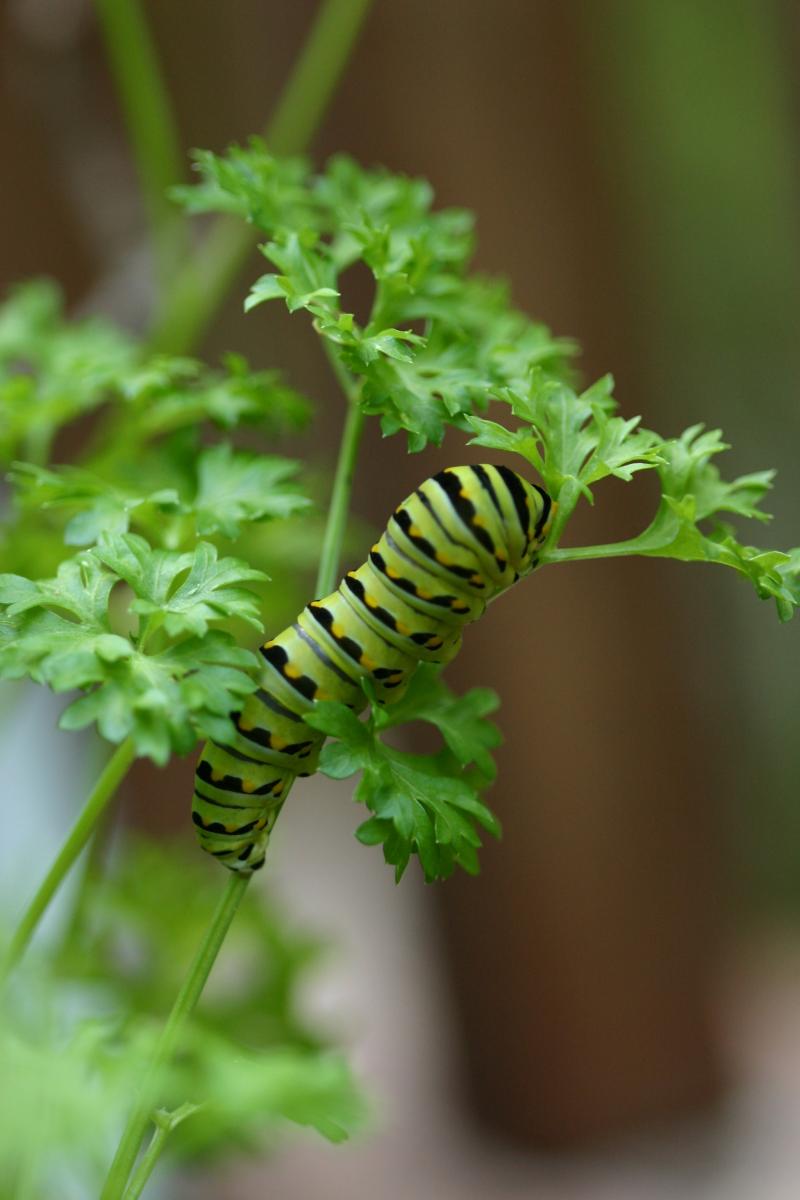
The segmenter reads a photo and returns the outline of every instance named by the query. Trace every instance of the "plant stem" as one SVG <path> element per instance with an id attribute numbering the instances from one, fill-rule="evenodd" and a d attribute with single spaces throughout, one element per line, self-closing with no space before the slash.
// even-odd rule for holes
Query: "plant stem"
<path id="1" fill-rule="evenodd" d="M 148 26 L 137 0 L 94 0 L 134 155 L 151 227 L 155 257 L 161 284 L 167 284 L 185 247 L 186 231 L 182 215 L 168 198 L 167 189 L 183 177 L 183 155 L 168 92 L 165 86 Z"/>
<path id="2" fill-rule="evenodd" d="M 348 400 L 348 409 L 340 446 L 314 594 L 318 599 L 330 592 L 336 583 L 355 469 L 357 455 L 364 423 L 364 414 L 356 400 L 351 386 L 344 385 Z M 331 354 L 331 361 L 336 363 L 336 375 L 341 379 L 340 366 Z"/>
<path id="3" fill-rule="evenodd" d="M 546 552 L 541 561 L 542 565 L 604 558 L 639 555 L 647 557 L 656 557 L 645 548 L 641 548 L 628 541 L 622 541 L 617 543 L 601 544 L 589 546 L 558 548 Z"/>
<path id="4" fill-rule="evenodd" d="M 160 1122 L 157 1122 L 151 1140 L 138 1165 L 124 1193 L 124 1200 L 137 1200 L 154 1169 L 169 1133 L 169 1128 Z"/>
<path id="5" fill-rule="evenodd" d="M 371 4 L 371 0 L 324 0 L 307 40 L 281 96 L 278 106 L 264 134 L 271 153 L 282 155 L 303 153 L 315 133 L 343 71 Z M 256 241 L 253 229 L 241 221 L 219 216 L 192 258 L 174 280 L 149 339 L 150 348 L 156 352 L 189 353 L 202 336 Z"/>
<path id="6" fill-rule="evenodd" d="M 5 979 L 23 955 L 41 918 L 54 894 L 87 842 L 98 821 L 133 762 L 135 755 L 133 742 L 129 740 L 122 743 L 107 762 L 57 857 L 24 914 L 11 939 L 0 973 L 0 983 Z"/>
<path id="7" fill-rule="evenodd" d="M 248 873 L 230 872 L 226 885 L 202 942 L 197 952 L 160 1036 L 117 1150 L 101 1195 L 101 1200 L 121 1200 L 144 1134 L 149 1122 L 159 1083 L 160 1073 L 170 1059 L 184 1024 L 195 1008 L 235 914 L 242 900 L 250 878 Z M 152 1158 L 151 1170 L 163 1142 L 159 1142 Z"/>

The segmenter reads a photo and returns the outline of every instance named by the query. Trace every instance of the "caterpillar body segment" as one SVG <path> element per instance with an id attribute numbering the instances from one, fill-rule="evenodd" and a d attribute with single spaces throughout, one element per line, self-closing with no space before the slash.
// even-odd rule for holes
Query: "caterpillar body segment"
<path id="1" fill-rule="evenodd" d="M 367 703 L 361 681 L 369 676 L 378 699 L 385 704 L 401 697 L 420 661 L 446 664 L 459 652 L 464 626 L 480 617 L 490 602 L 538 565 L 538 551 L 547 534 L 552 506 L 548 494 L 504 466 L 481 465 L 449 468 L 429 478 L 393 512 L 386 529 L 362 566 L 346 575 L 334 593 L 306 606 L 294 623 L 260 648 L 262 663 L 260 685 L 233 717 L 236 732 L 229 745 L 207 741 L 197 765 L 192 815 L 202 847 L 231 869 L 250 872 L 263 865 L 270 833 L 295 779 L 314 773 L 324 737 L 302 720 L 319 700 L 336 700 L 359 712 Z"/>

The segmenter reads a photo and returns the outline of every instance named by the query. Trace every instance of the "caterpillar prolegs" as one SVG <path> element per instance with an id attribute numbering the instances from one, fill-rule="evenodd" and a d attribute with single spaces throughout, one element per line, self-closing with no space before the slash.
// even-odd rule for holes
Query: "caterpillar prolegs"
<path id="1" fill-rule="evenodd" d="M 237 734 L 230 745 L 207 741 L 197 765 L 192 815 L 202 847 L 234 871 L 249 871 L 262 867 L 271 830 L 295 778 L 313 774 L 324 737 L 302 720 L 318 700 L 337 700 L 360 712 L 367 702 L 360 680 L 370 677 L 379 701 L 388 702 L 401 696 L 419 662 L 447 663 L 459 652 L 464 625 L 481 617 L 488 603 L 537 566 L 539 549 L 547 533 L 551 504 L 548 494 L 504 466 L 481 465 L 447 468 L 425 481 L 393 512 L 388 527 L 361 567 L 347 573 L 335 593 L 307 605 L 292 625 L 260 648 L 263 664 L 259 686 L 233 718 Z"/>

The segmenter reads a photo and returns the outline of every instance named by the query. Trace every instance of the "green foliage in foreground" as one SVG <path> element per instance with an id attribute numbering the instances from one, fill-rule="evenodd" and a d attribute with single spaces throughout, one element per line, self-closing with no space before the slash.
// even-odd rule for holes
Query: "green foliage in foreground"
<path id="1" fill-rule="evenodd" d="M 45 974 L 35 965 L 17 981 L 4 1007 L 0 1045 L 0 1075 L 7 1083 L 0 1092 L 0 1192 L 23 1176 L 47 1194 L 75 1194 L 96 1195 L 110 1147 L 151 1054 L 161 1015 L 178 987 L 185 957 L 191 953 L 208 919 L 213 869 L 177 847 L 159 848 L 135 842 L 105 879 L 92 879 L 83 899 L 80 928 L 73 930 Z M 285 919 L 254 894 L 242 906 L 219 973 L 182 1040 L 180 1053 L 161 1078 L 162 1115 L 175 1128 L 166 1145 L 175 1158 L 213 1157 L 271 1142 L 286 1122 L 312 1127 L 331 1141 L 341 1141 L 364 1122 L 364 1102 L 343 1060 L 300 1015 L 297 991 L 321 955 L 321 944 L 288 928 Z"/>

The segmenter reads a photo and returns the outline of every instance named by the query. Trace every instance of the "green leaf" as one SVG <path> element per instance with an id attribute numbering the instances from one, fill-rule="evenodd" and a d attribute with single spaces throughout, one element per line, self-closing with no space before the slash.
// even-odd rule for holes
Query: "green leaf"
<path id="1" fill-rule="evenodd" d="M 9 475 L 22 506 L 30 509 L 45 508 L 78 509 L 65 526 L 64 539 L 68 545 L 89 545 L 95 543 L 103 532 L 116 533 L 127 532 L 135 513 L 141 520 L 141 506 L 148 506 L 158 515 L 177 512 L 181 506 L 178 492 L 173 488 L 164 488 L 145 496 L 116 485 L 85 469 L 66 466 L 51 471 L 28 463 L 14 463 Z"/>
<path id="2" fill-rule="evenodd" d="M 403 697 L 391 706 L 375 709 L 375 725 L 378 730 L 417 720 L 422 720 L 436 727 L 462 767 L 474 763 L 488 783 L 496 777 L 496 766 L 490 752 L 503 741 L 498 726 L 485 718 L 499 707 L 499 698 L 492 690 L 484 688 L 474 688 L 462 696 L 455 695 L 444 682 L 437 668 L 431 664 L 422 664 L 417 668 Z"/>
<path id="3" fill-rule="evenodd" d="M 290 516 L 307 508 L 311 502 L 290 481 L 298 468 L 297 462 L 276 456 L 258 455 L 234 451 L 228 443 L 223 443 L 201 453 L 197 467 L 198 479 L 197 493 L 194 503 L 198 533 L 204 535 L 219 532 L 230 539 L 239 535 L 241 523 Z"/>
<path id="4" fill-rule="evenodd" d="M 128 337 L 105 322 L 93 317 L 67 322 L 62 317 L 62 299 L 58 287 L 50 281 L 36 280 L 14 289 L 0 309 L 0 461 L 5 462 L 22 455 L 46 462 L 55 435 L 61 428 L 105 402 L 138 361 L 139 352 Z"/>
<path id="5" fill-rule="evenodd" d="M 554 380 L 537 368 L 532 371 L 526 389 L 504 388 L 499 394 L 510 406 L 514 415 L 527 423 L 512 432 L 493 422 L 467 416 L 467 424 L 474 432 L 473 443 L 522 454 L 541 475 L 547 490 L 560 507 L 554 537 L 556 541 L 581 494 L 593 503 L 592 485 L 611 475 L 628 482 L 637 471 L 655 468 L 661 461 L 662 438 L 639 428 L 639 418 L 625 419 L 615 415 L 616 403 L 611 393 L 613 381 L 608 375 L 579 395 L 565 383 Z"/>
<path id="6" fill-rule="evenodd" d="M 36 582 L 16 576 L 0 576 L 0 606 L 4 609 L 0 635 L 0 674 L 13 679 L 27 676 L 58 691 L 84 691 L 62 714 L 62 727 L 75 730 L 96 722 L 100 734 L 115 744 L 132 736 L 138 752 L 164 764 L 172 752 L 188 753 L 201 735 L 229 741 L 233 731 L 229 714 L 239 708 L 244 697 L 255 689 L 256 656 L 236 645 L 230 635 L 208 626 L 234 616 L 260 627 L 256 598 L 238 584 L 264 576 L 233 559 L 218 560 L 215 548 L 202 542 L 191 555 L 152 549 L 143 538 L 126 534 L 104 537 L 100 546 L 61 564 L 55 578 Z M 147 635 L 134 638 L 113 627 L 110 612 L 113 588 L 123 580 L 132 590 L 126 613 L 148 616 Z M 160 625 L 159 636 L 148 639 Z"/>
<path id="7" fill-rule="evenodd" d="M 730 482 L 722 480 L 712 458 L 727 449 L 719 430 L 704 431 L 701 425 L 689 427 L 679 438 L 661 443 L 657 467 L 662 489 L 661 501 L 652 522 L 640 535 L 627 541 L 592 547 L 558 550 L 547 555 L 554 561 L 595 557 L 609 557 L 631 554 L 718 563 L 732 568 L 750 580 L 760 598 L 773 598 L 781 620 L 789 620 L 800 601 L 800 551 L 767 551 L 741 543 L 729 525 L 718 523 L 705 530 L 701 525 L 723 512 L 764 521 L 770 518 L 758 506 L 772 484 L 773 472 L 769 471 L 748 474 Z"/>
<path id="8" fill-rule="evenodd" d="M 249 591 L 235 585 L 251 581 L 263 581 L 267 576 L 235 558 L 218 559 L 216 546 L 201 541 L 192 553 L 179 554 L 169 551 L 152 549 L 145 539 L 133 534 L 103 535 L 95 551 L 97 557 L 132 588 L 137 598 L 130 605 L 131 611 L 146 616 L 155 616 L 171 638 L 188 632 L 202 637 L 210 622 L 228 617 L 237 617 L 260 631 L 262 627 L 257 598 Z M 188 569 L 188 575 L 177 583 Z"/>
<path id="9" fill-rule="evenodd" d="M 193 359 L 158 356 L 147 361 L 139 371 L 128 373 L 125 379 L 123 393 L 129 408 L 127 416 L 139 438 L 150 439 L 193 428 L 206 420 L 227 430 L 242 424 L 258 424 L 262 431 L 276 433 L 301 428 L 307 423 L 310 413 L 309 402 L 283 383 L 280 373 L 275 371 L 251 372 L 245 359 L 238 355 L 229 354 L 223 360 L 224 371 L 216 371 Z"/>
<path id="10" fill-rule="evenodd" d="M 394 866 L 397 880 L 401 877 L 412 854 L 418 855 L 427 882 L 447 877 L 457 865 L 471 873 L 477 872 L 478 825 L 499 837 L 499 823 L 477 794 L 476 785 L 494 778 L 494 765 L 489 750 L 500 742 L 499 731 L 485 716 L 497 706 L 496 697 L 485 689 L 476 689 L 460 698 L 453 695 L 430 667 L 420 668 L 404 698 L 387 710 L 373 704 L 370 722 L 360 721 L 349 708 L 334 702 L 319 702 L 304 720 L 314 728 L 339 739 L 322 747 L 320 769 L 332 778 L 343 778 L 362 771 L 355 798 L 366 805 L 373 815 L 357 829 L 357 839 L 368 845 L 383 844 L 385 861 Z M 383 742 L 376 732 L 418 718 L 439 727 L 447 748 L 437 755 L 416 755 L 403 752 Z"/>

